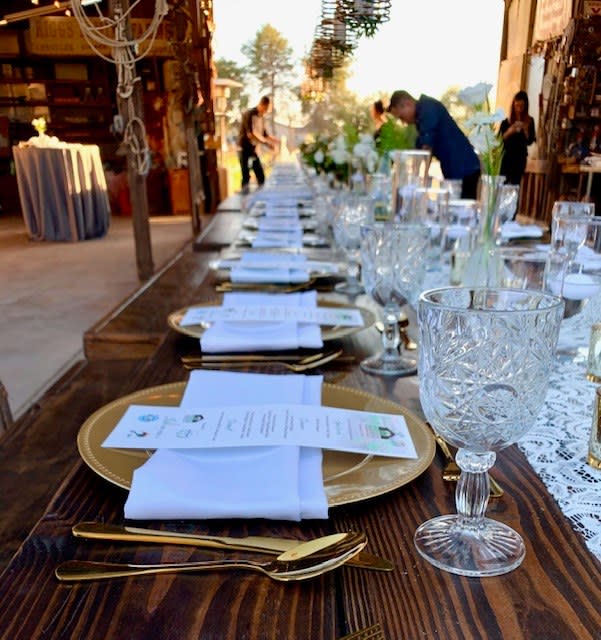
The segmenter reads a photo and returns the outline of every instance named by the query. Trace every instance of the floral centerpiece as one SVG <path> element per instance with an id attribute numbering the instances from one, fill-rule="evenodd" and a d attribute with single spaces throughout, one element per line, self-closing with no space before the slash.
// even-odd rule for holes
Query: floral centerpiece
<path id="1" fill-rule="evenodd" d="M 499 174 L 504 150 L 502 137 L 498 133 L 498 125 L 505 117 L 503 110 L 498 108 L 493 114 L 490 107 L 489 96 L 492 85 L 485 83 L 480 83 L 462 90 L 458 93 L 458 99 L 474 110 L 474 114 L 464 123 L 469 130 L 468 138 L 479 156 L 482 170 L 480 200 L 479 243 L 466 266 L 462 284 L 473 285 L 495 286 L 500 284 L 501 272 L 500 258 L 495 250 L 496 219 L 498 190 L 505 178 Z"/>

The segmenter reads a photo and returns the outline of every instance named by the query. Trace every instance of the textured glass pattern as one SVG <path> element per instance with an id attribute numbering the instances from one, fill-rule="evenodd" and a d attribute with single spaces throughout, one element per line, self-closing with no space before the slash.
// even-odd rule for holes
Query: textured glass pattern
<path id="1" fill-rule="evenodd" d="M 429 293 L 420 303 L 418 314 L 421 340 L 419 369 L 420 375 L 420 398 L 427 418 L 444 438 L 456 446 L 482 452 L 500 449 L 514 442 L 532 426 L 545 398 L 562 311 L 553 298 L 540 293 L 505 290 L 478 290 L 456 289 Z"/>

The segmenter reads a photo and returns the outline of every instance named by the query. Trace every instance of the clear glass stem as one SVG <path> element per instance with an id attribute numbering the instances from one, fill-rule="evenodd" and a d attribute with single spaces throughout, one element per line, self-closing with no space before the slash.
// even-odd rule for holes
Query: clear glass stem
<path id="1" fill-rule="evenodd" d="M 400 343 L 400 335 L 398 323 L 399 308 L 394 302 L 390 302 L 384 307 L 383 314 L 384 330 L 382 333 L 382 342 L 384 350 L 383 357 L 393 360 L 398 358 L 398 351 Z"/>
<path id="2" fill-rule="evenodd" d="M 353 259 L 349 259 L 347 266 L 347 283 L 351 286 L 359 286 L 359 262 Z"/>
<path id="3" fill-rule="evenodd" d="M 485 516 L 489 498 L 489 482 L 488 471 L 494 464 L 496 457 L 494 452 L 477 453 L 459 448 L 456 455 L 456 460 L 462 472 L 458 481 L 455 495 L 457 511 L 461 527 L 477 527 Z"/>

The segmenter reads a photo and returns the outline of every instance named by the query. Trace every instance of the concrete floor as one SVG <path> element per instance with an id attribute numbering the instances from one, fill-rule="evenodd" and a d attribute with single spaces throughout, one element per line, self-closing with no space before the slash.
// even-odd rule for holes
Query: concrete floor
<path id="1" fill-rule="evenodd" d="M 137 275 L 132 220 L 126 217 L 113 217 L 108 233 L 104 238 L 72 243 L 29 241 L 21 216 L 0 215 L 0 269 L 1 277 L 0 298 L 0 379 L 8 392 L 9 404 L 15 418 L 22 414 L 61 374 L 72 362 L 82 357 L 83 333 L 141 285 Z M 190 216 L 151 216 L 151 238 L 154 264 L 156 272 L 193 239 Z"/>

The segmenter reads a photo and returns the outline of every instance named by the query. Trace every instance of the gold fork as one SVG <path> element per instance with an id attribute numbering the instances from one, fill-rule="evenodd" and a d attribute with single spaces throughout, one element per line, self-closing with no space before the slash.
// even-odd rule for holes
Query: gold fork
<path id="1" fill-rule="evenodd" d="M 250 366 L 265 365 L 276 365 L 284 367 L 289 370 L 295 372 L 303 372 L 320 366 L 336 359 L 342 354 L 342 349 L 324 355 L 316 360 L 314 355 L 295 363 L 286 362 L 281 360 L 259 361 L 254 360 L 242 361 L 210 361 L 194 363 L 187 362 L 183 363 L 184 367 L 189 370 L 209 368 L 228 369 L 246 368 Z"/>
<path id="2" fill-rule="evenodd" d="M 379 623 L 377 623 L 371 626 L 361 629 L 346 635 L 340 638 L 339 640 L 385 640 L 384 634 Z"/>
<path id="3" fill-rule="evenodd" d="M 438 434 L 434 432 L 435 439 L 445 459 L 445 465 L 442 472 L 443 481 L 453 482 L 457 481 L 461 473 L 461 470 L 457 464 L 450 450 L 447 442 Z M 490 498 L 499 498 L 504 495 L 504 491 L 495 479 L 489 474 Z"/>

